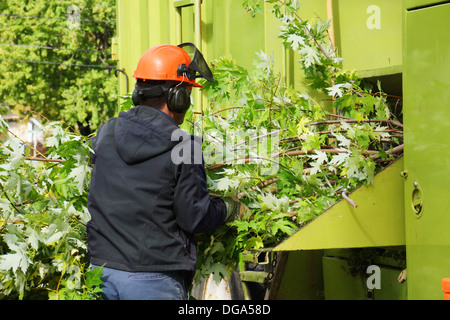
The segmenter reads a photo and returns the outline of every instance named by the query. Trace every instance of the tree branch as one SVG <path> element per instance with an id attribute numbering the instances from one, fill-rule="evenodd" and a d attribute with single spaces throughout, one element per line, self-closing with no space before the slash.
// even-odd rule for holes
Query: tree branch
<path id="1" fill-rule="evenodd" d="M 309 125 L 333 124 L 338 124 L 342 122 L 351 123 L 363 122 L 364 123 L 378 122 L 379 123 L 387 123 L 395 126 L 402 127 L 403 127 L 403 124 L 399 122 L 391 120 L 379 119 L 358 120 L 354 119 L 342 119 L 340 120 L 328 120 L 313 122 L 309 123 Z"/>

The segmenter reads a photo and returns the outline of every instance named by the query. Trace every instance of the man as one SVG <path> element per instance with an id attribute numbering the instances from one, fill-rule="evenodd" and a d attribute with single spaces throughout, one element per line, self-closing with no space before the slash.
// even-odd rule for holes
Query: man
<path id="1" fill-rule="evenodd" d="M 93 167 L 88 203 L 91 220 L 87 223 L 88 243 L 91 265 L 103 267 L 103 299 L 186 299 L 188 290 L 196 264 L 196 249 L 192 239 L 195 234 L 211 231 L 228 221 L 238 218 L 247 208 L 238 201 L 210 197 L 206 184 L 206 177 L 201 154 L 199 162 L 195 152 L 185 154 L 180 162 L 178 151 L 183 150 L 200 150 L 197 140 L 186 134 L 180 139 L 173 139 L 185 115 L 191 104 L 190 93 L 193 87 L 202 87 L 195 82 L 196 77 L 203 77 L 210 81 L 214 81 L 212 74 L 203 57 L 192 43 L 177 46 L 165 45 L 155 46 L 143 54 L 133 76 L 136 80 L 136 86 L 132 96 L 135 107 L 110 120 L 101 127 L 93 141 Z M 194 49 L 192 61 L 185 49 Z M 176 149 L 181 143 L 185 147 Z"/>

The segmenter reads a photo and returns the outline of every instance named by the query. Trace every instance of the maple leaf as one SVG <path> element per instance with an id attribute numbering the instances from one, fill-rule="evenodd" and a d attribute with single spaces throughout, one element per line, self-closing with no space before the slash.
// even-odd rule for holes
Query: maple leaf
<path id="1" fill-rule="evenodd" d="M 351 140 L 350 140 L 340 133 L 336 133 L 332 132 L 331 134 L 339 141 L 339 146 L 349 149 L 350 147 Z"/>
<path id="2" fill-rule="evenodd" d="M 102 274 L 103 266 L 101 266 L 96 268 L 92 268 L 90 271 L 86 272 L 86 281 L 85 285 L 88 287 L 96 287 L 94 292 L 99 292 L 101 291 L 99 287 L 103 282 L 101 279 Z"/>
<path id="3" fill-rule="evenodd" d="M 349 83 L 339 83 L 341 84 L 336 84 L 331 87 L 326 88 L 329 93 L 328 94 L 329 96 L 336 97 L 342 97 L 343 95 L 343 89 L 341 88 L 350 89 L 351 89 L 352 85 Z"/>
<path id="4" fill-rule="evenodd" d="M 299 136 L 303 134 L 304 133 L 309 132 L 309 130 L 306 125 L 310 122 L 310 119 L 307 117 L 302 117 L 297 125 L 297 133 Z"/>
<path id="5" fill-rule="evenodd" d="M 0 270 L 7 270 L 12 269 L 14 273 L 15 272 L 20 268 L 24 274 L 25 273 L 26 273 L 29 264 L 29 260 L 26 254 L 25 252 L 25 254 L 21 252 L 16 252 L 18 253 L 11 253 L 0 256 Z"/>
<path id="6" fill-rule="evenodd" d="M 7 270 L 12 269 L 14 273 L 20 268 L 24 274 L 25 274 L 31 261 L 28 257 L 27 252 L 27 244 L 19 241 L 18 237 L 14 234 L 4 234 L 3 239 L 8 246 L 10 250 L 15 253 L 11 253 L 5 254 L 0 256 L 0 270 Z"/>
<path id="7" fill-rule="evenodd" d="M 317 174 L 317 173 L 322 171 L 321 166 L 322 165 L 316 162 L 314 163 L 313 163 L 310 170 L 310 174 L 313 175 Z"/>
<path id="8" fill-rule="evenodd" d="M 305 41 L 304 43 L 305 38 L 302 37 L 302 36 L 294 34 L 290 34 L 287 39 L 287 42 L 290 42 L 293 50 L 296 51 L 301 47 L 305 46 Z"/>
<path id="9" fill-rule="evenodd" d="M 317 150 L 314 152 L 317 154 L 308 156 L 313 159 L 315 159 L 317 164 L 324 164 L 322 163 L 327 162 L 328 158 L 326 152 L 321 151 Z"/>
<path id="10" fill-rule="evenodd" d="M 37 250 L 39 247 L 39 238 L 38 234 L 35 230 L 31 230 L 31 232 L 27 240 L 27 241 L 34 250 Z"/>
<path id="11" fill-rule="evenodd" d="M 215 181 L 214 189 L 216 189 L 222 191 L 226 191 L 236 189 L 239 185 L 239 181 L 234 179 L 229 178 L 229 177 L 226 176 L 222 178 Z"/>
<path id="12" fill-rule="evenodd" d="M 346 131 L 349 138 L 354 139 L 356 134 L 355 129 L 351 125 L 344 121 L 341 121 L 340 124 L 341 129 Z"/>
<path id="13" fill-rule="evenodd" d="M 21 145 L 18 139 L 14 138 L 11 138 L 5 142 L 2 149 L 3 153 L 4 153 L 9 156 L 8 157 L 7 162 L 4 164 L 0 165 L 1 168 L 5 169 L 5 171 L 9 171 L 17 168 L 21 162 L 22 158 L 23 160 L 23 155 L 24 149 Z"/>
<path id="14" fill-rule="evenodd" d="M 266 193 L 268 194 L 261 194 L 257 196 L 257 197 L 260 202 L 260 207 L 265 210 L 267 209 L 273 211 L 287 211 L 289 204 L 289 200 L 290 199 L 285 196 L 278 198 L 272 194 L 270 193 Z"/>
<path id="15" fill-rule="evenodd" d="M 211 273 L 216 284 L 219 284 L 222 279 L 229 276 L 229 272 L 227 270 L 225 265 L 219 262 L 217 263 L 215 263 L 211 264 L 210 269 L 209 269 Z"/>
<path id="16" fill-rule="evenodd" d="M 271 69 L 273 64 L 273 53 L 270 55 L 268 55 L 263 51 L 262 50 L 258 53 L 257 51 L 256 53 L 259 59 L 260 60 L 255 63 L 258 69 L 261 69 L 266 72 L 270 72 Z"/>
<path id="17" fill-rule="evenodd" d="M 340 153 L 336 154 L 338 155 L 334 155 L 330 161 L 330 164 L 337 166 L 338 166 L 345 163 L 349 157 L 350 155 L 350 153 L 344 152 Z"/>
<path id="18" fill-rule="evenodd" d="M 89 181 L 88 180 L 88 172 L 90 171 L 90 167 L 88 165 L 84 164 L 80 164 L 74 168 L 70 173 L 68 177 L 69 178 L 73 178 L 76 183 L 77 181 L 77 188 L 79 192 L 79 194 L 82 194 L 85 188 Z"/>
<path id="19" fill-rule="evenodd" d="M 45 125 L 44 131 L 50 131 L 51 135 L 45 140 L 45 146 L 50 148 L 53 147 L 59 147 L 61 143 L 65 142 L 64 141 L 64 137 L 65 133 L 63 129 L 59 124 L 55 123 L 51 123 L 46 126 Z"/>
<path id="20" fill-rule="evenodd" d="M 311 167 L 310 174 L 313 175 L 319 172 L 322 172 L 322 165 L 324 162 L 328 162 L 328 158 L 326 153 L 325 152 L 316 150 L 315 152 L 316 154 L 314 155 L 310 155 L 309 158 L 316 160 L 312 165 Z"/>
<path id="21" fill-rule="evenodd" d="M 316 64 L 320 65 L 321 64 L 320 61 L 318 54 L 312 47 L 308 46 L 305 45 L 303 48 L 298 51 L 302 56 L 302 60 L 304 63 L 306 68 L 310 67 L 311 65 Z"/>

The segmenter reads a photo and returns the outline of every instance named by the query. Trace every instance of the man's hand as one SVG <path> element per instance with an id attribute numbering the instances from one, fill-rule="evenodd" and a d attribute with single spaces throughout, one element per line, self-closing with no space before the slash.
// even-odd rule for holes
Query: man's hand
<path id="1" fill-rule="evenodd" d="M 227 209 L 227 216 L 225 221 L 227 222 L 231 222 L 242 218 L 243 217 L 250 211 L 248 207 L 243 203 L 238 200 L 237 192 L 230 197 L 224 198 L 221 199 L 225 202 Z"/>

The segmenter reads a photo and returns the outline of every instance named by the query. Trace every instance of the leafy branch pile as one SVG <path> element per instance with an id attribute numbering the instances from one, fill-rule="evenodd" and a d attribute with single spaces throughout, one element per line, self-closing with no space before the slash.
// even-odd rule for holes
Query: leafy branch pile
<path id="1" fill-rule="evenodd" d="M 387 97 L 379 88 L 374 89 L 354 73 L 342 70 L 342 59 L 338 57 L 328 40 L 329 21 L 303 21 L 298 13 L 299 6 L 297 1 L 283 1 L 267 0 L 281 25 L 280 37 L 284 45 L 299 55 L 300 65 L 311 87 L 301 92 L 283 84 L 282 75 L 274 67 L 273 57 L 263 52 L 257 53 L 254 69 L 248 70 L 236 64 L 232 59 L 224 57 L 212 62 L 216 83 L 203 83 L 209 105 L 203 113 L 193 113 L 190 122 L 191 131 L 202 136 L 210 191 L 220 196 L 229 196 L 236 193 L 251 210 L 251 216 L 229 224 L 213 233 L 199 237 L 199 265 L 196 280 L 213 272 L 217 281 L 235 267 L 241 251 L 273 247 L 306 223 L 340 200 L 344 191 L 350 191 L 361 184 L 371 184 L 377 171 L 394 159 L 402 152 L 402 125 L 391 113 Z M 313 99 L 308 93 L 310 89 L 323 91 L 333 102 L 332 108 L 327 108 Z M 249 11 L 258 12 L 261 1 L 243 1 Z"/>
<path id="2" fill-rule="evenodd" d="M 86 203 L 90 170 L 89 163 L 90 151 L 86 139 L 77 134 L 65 132 L 59 123 L 49 123 L 45 129 L 49 137 L 46 142 L 47 156 L 40 153 L 38 158 L 30 158 L 32 147 L 21 140 L 12 133 L 5 122 L 1 118 L 0 132 L 5 136 L 10 136 L 2 145 L 0 149 L 0 277 L 0 299 L 96 299 L 99 291 L 101 268 L 89 272 L 87 252 L 85 224 L 89 218 Z"/>

